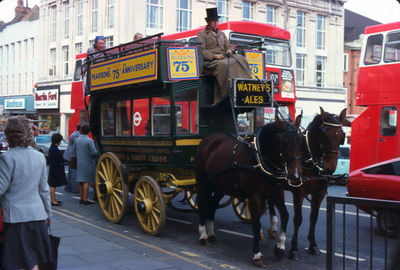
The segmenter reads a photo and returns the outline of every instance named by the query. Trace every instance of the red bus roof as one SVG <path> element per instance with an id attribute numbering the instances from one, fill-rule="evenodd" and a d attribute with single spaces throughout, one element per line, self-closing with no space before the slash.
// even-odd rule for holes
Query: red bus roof
<path id="1" fill-rule="evenodd" d="M 284 29 L 271 25 L 263 23 L 256 22 L 238 21 L 232 21 L 230 22 L 226 22 L 218 24 L 219 30 L 231 30 L 235 32 L 257 35 L 261 36 L 265 36 L 278 39 L 286 40 L 290 40 L 290 32 Z M 196 36 L 198 32 L 204 28 L 204 26 L 191 30 L 181 32 L 167 35 L 165 35 L 161 38 L 165 39 L 176 40 L 194 36 Z"/>
<path id="2" fill-rule="evenodd" d="M 369 34 L 378 33 L 380 32 L 393 30 L 400 29 L 400 22 L 393 22 L 395 23 L 381 24 L 377 25 L 369 26 L 365 28 L 365 34 Z"/>
<path id="3" fill-rule="evenodd" d="M 86 51 L 85 53 L 81 53 L 76 55 L 75 58 L 76 60 L 84 58 L 86 58 L 87 54 Z"/>

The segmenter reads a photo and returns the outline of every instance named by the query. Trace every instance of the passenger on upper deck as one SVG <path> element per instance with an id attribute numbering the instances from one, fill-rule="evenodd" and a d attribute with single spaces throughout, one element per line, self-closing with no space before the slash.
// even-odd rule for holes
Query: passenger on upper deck
<path id="1" fill-rule="evenodd" d="M 141 33 L 137 32 L 134 36 L 134 41 L 138 40 L 143 39 L 143 35 Z"/>
<path id="2" fill-rule="evenodd" d="M 94 59 L 98 58 L 102 58 L 104 57 L 104 53 L 100 52 L 106 48 L 105 44 L 105 40 L 104 36 L 96 36 L 94 42 L 93 46 L 88 48 L 87 53 L 87 55 L 83 66 L 82 67 L 82 73 L 83 81 L 85 92 L 85 96 L 90 94 L 89 88 L 89 84 L 87 82 L 87 72 L 88 66 Z"/>
<path id="3" fill-rule="evenodd" d="M 203 54 L 205 62 L 205 68 L 211 71 L 212 75 L 216 77 L 216 83 L 214 87 L 214 104 L 218 103 L 228 92 L 228 87 L 231 88 L 231 83 L 229 83 L 228 76 L 231 78 L 251 78 L 251 74 L 246 60 L 243 56 L 238 54 L 234 55 L 233 54 L 231 46 L 225 34 L 218 29 L 218 17 L 217 8 L 207 8 L 207 17 L 205 18 L 207 25 L 204 29 L 198 32 L 197 37 L 198 41 L 202 43 Z"/>

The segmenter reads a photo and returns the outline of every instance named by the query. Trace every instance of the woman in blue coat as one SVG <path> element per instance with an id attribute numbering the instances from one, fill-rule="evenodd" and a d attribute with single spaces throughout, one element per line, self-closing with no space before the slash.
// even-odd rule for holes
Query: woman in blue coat
<path id="1" fill-rule="evenodd" d="M 51 206 L 61 206 L 62 202 L 56 200 L 55 193 L 55 188 L 61 186 L 66 185 L 66 179 L 64 165 L 64 159 L 62 154 L 58 147 L 61 143 L 63 136 L 58 133 L 52 135 L 51 139 L 52 143 L 49 149 L 49 170 L 48 183 L 50 187 L 51 201 Z"/>
<path id="2" fill-rule="evenodd" d="M 96 164 L 97 152 L 93 141 L 88 135 L 90 131 L 90 127 L 88 124 L 84 124 L 81 128 L 80 136 L 78 138 L 75 143 L 76 150 L 77 156 L 77 176 L 76 180 L 79 184 L 78 188 L 80 197 L 80 203 L 86 205 L 92 204 L 92 202 L 87 200 L 88 190 L 89 186 L 89 182 L 93 181 L 95 174 L 95 168 Z"/>

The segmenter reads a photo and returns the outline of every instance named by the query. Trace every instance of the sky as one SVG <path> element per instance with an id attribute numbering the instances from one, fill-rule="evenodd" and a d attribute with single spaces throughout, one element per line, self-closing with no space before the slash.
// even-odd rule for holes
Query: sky
<path id="1" fill-rule="evenodd" d="M 387 23 L 391 22 L 400 21 L 400 3 L 396 0 L 348 0 L 344 5 L 345 8 L 354 12 L 382 23 Z M 16 7 L 17 0 L 0 0 L 0 21 L 8 22 L 13 18 L 15 5 Z M 29 6 L 32 7 L 36 4 L 39 6 L 41 0 L 28 0 Z M 25 5 L 27 0 L 24 0 Z"/>

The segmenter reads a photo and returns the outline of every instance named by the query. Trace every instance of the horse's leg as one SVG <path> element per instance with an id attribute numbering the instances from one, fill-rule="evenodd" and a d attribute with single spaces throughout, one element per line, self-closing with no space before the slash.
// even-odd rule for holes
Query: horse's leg
<path id="1" fill-rule="evenodd" d="M 280 259 L 284 257 L 285 249 L 286 234 L 286 230 L 288 222 L 289 215 L 284 201 L 284 192 L 282 189 L 279 193 L 278 197 L 274 198 L 273 201 L 278 210 L 280 215 L 281 225 L 280 232 L 278 237 L 278 241 L 274 248 L 274 253 L 276 257 Z"/>
<path id="2" fill-rule="evenodd" d="M 270 227 L 267 232 L 270 239 L 277 239 L 277 230 L 278 220 L 276 215 L 275 206 L 273 203 L 272 199 L 268 198 L 267 201 L 268 208 L 269 212 L 270 220 Z"/>
<path id="3" fill-rule="evenodd" d="M 205 224 L 206 224 L 207 219 L 209 219 L 209 214 L 210 208 L 209 203 L 211 199 L 211 191 L 209 185 L 205 184 L 201 184 L 199 188 L 197 196 L 198 209 L 199 217 L 199 228 L 200 238 L 199 240 L 201 245 L 209 245 L 207 232 Z"/>
<path id="4" fill-rule="evenodd" d="M 260 251 L 259 245 L 260 237 L 260 232 L 261 226 L 260 219 L 265 209 L 265 199 L 257 198 L 251 198 L 253 199 L 249 199 L 250 213 L 252 218 L 251 220 L 252 224 L 253 236 L 253 254 L 254 252 L 253 260 L 253 264 L 259 267 L 264 267 L 264 265 L 261 260 L 263 256 L 261 252 Z"/>
<path id="5" fill-rule="evenodd" d="M 308 236 L 309 243 L 309 247 L 308 250 L 310 254 L 315 255 L 320 255 L 321 253 L 315 241 L 315 230 L 317 219 L 318 219 L 319 211 L 320 206 L 327 192 L 327 187 L 324 188 L 319 190 L 315 193 L 312 194 L 311 206 L 310 221 L 310 226 Z"/>
<path id="6" fill-rule="evenodd" d="M 206 229 L 209 243 L 215 243 L 216 241 L 214 229 L 214 225 L 215 213 L 218 207 L 220 201 L 224 195 L 223 194 L 218 192 L 214 192 L 210 204 L 210 210 L 208 218 L 206 224 Z"/>
<path id="7" fill-rule="evenodd" d="M 298 248 L 298 232 L 300 227 L 302 223 L 302 207 L 304 198 L 304 194 L 303 192 L 299 190 L 294 190 L 293 193 L 294 215 L 293 222 L 294 226 L 294 230 L 291 242 L 291 249 L 289 255 L 289 259 L 295 260 L 299 260 L 300 256 Z"/>

